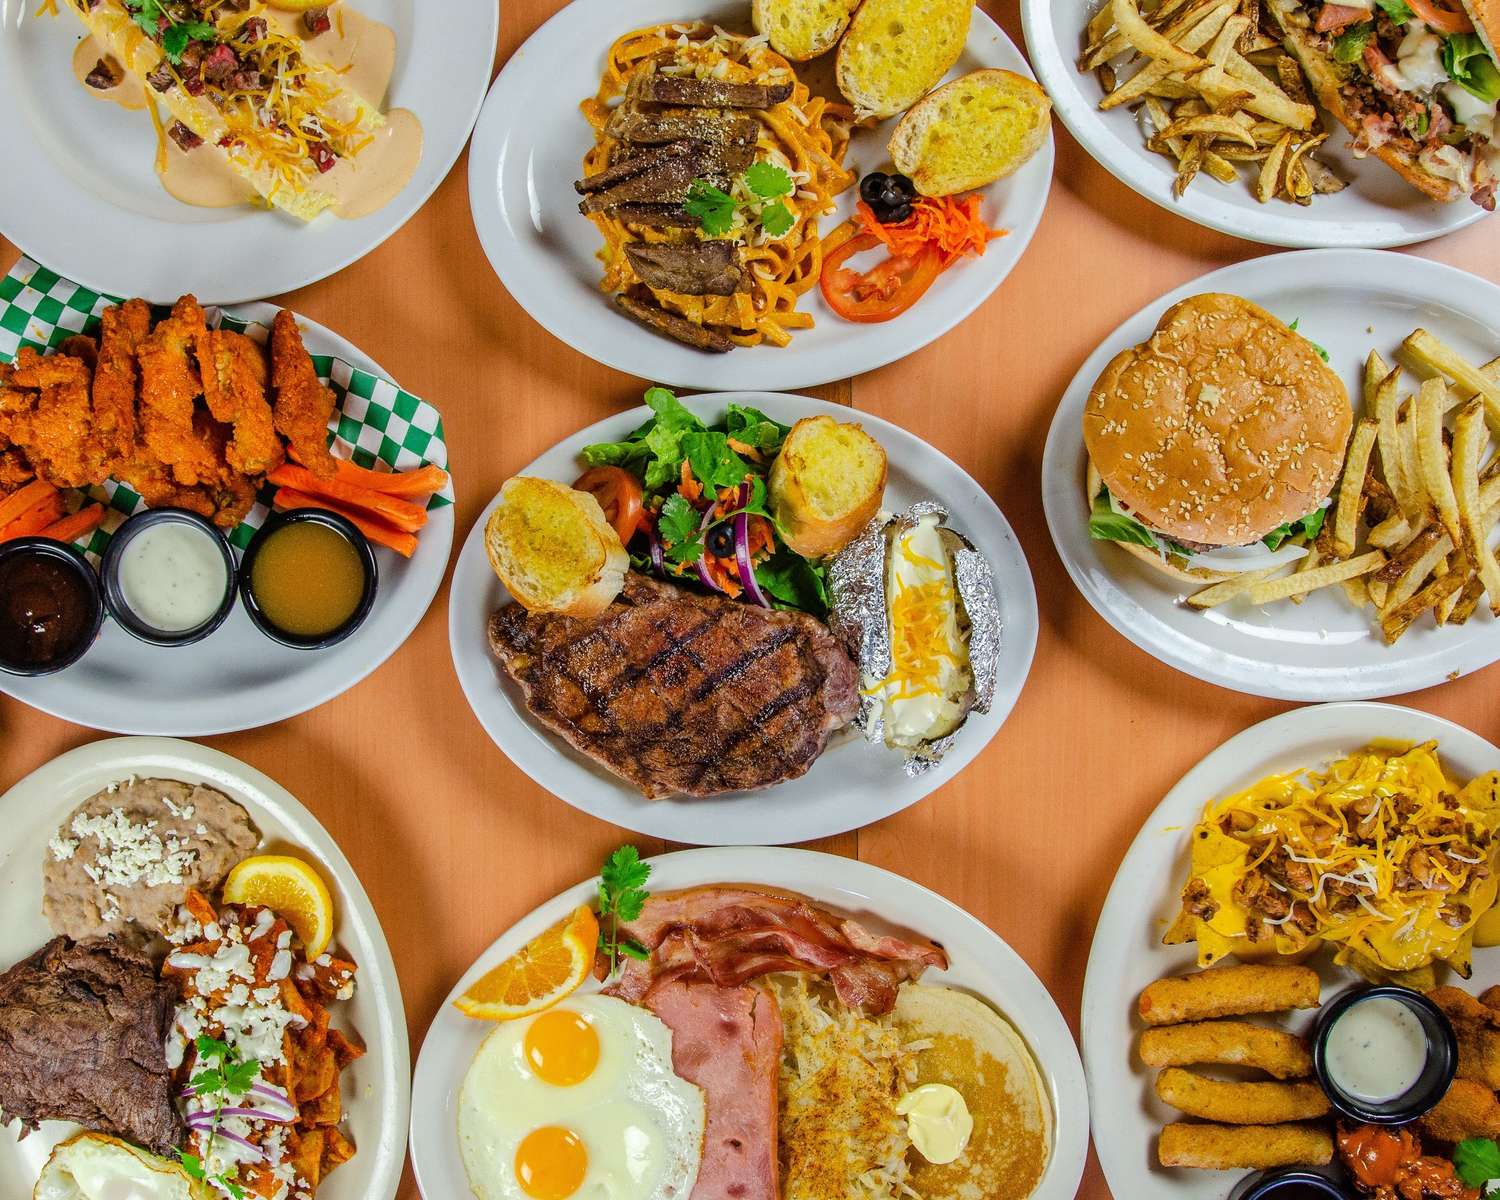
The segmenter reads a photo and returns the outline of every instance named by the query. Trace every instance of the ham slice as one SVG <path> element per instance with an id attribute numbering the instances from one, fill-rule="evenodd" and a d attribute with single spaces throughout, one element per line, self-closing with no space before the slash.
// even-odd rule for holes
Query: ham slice
<path id="1" fill-rule="evenodd" d="M 1331 3 L 1326 3 L 1319 12 L 1315 24 L 1315 30 L 1320 33 L 1338 33 L 1358 21 L 1371 19 L 1371 13 L 1366 9 Z"/>
<path id="2" fill-rule="evenodd" d="M 677 980 L 654 988 L 645 1005 L 673 1031 L 673 1071 L 705 1092 L 706 1116 L 703 1150 L 697 1178 L 689 1200 L 778 1200 L 777 1092 L 783 1033 L 782 1020 L 777 1002 L 762 985 L 725 988 Z"/>
<path id="3" fill-rule="evenodd" d="M 710 983 L 729 989 L 774 971 L 827 974 L 842 1004 L 873 1016 L 891 1011 L 900 983 L 919 977 L 928 966 L 947 967 L 947 955 L 936 944 L 873 934 L 858 923 L 825 911 L 804 897 L 742 885 L 724 885 L 659 894 L 649 897 L 639 918 L 621 931 L 652 952 L 649 961 L 626 960 L 618 978 L 604 991 L 639 1004 L 664 983 L 677 980 Z"/>

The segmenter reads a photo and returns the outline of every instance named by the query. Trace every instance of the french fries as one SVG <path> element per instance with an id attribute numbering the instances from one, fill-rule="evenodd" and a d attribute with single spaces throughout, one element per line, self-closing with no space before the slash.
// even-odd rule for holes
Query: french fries
<path id="1" fill-rule="evenodd" d="M 1313 156 L 1328 136 L 1319 131 L 1306 80 L 1298 63 L 1281 49 L 1281 40 L 1256 0 L 1166 0 L 1144 13 L 1138 0 L 1111 0 L 1089 22 L 1078 70 L 1098 74 L 1103 92 L 1101 110 L 1143 105 L 1150 119 L 1149 150 L 1169 156 L 1176 164 L 1175 194 L 1180 198 L 1201 172 L 1227 184 L 1239 178 L 1238 163 L 1257 164 L 1252 190 L 1263 203 L 1277 198 L 1306 206 L 1316 194 L 1341 190 L 1346 185 Z"/>
<path id="2" fill-rule="evenodd" d="M 1187 598 L 1190 608 L 1207 609 L 1242 599 L 1255 606 L 1286 599 L 1298 604 L 1311 593 L 1338 583 L 1356 607 L 1373 606 L 1376 625 L 1387 644 L 1394 644 L 1427 612 L 1438 626 L 1463 626 L 1485 600 L 1493 615 L 1500 617 L 1500 563 L 1491 542 L 1500 512 L 1500 454 L 1489 449 L 1500 411 L 1500 358 L 1476 367 L 1436 336 L 1418 328 L 1399 347 L 1404 365 L 1426 376 L 1414 396 L 1400 399 L 1403 365 L 1391 365 L 1376 351 L 1368 356 L 1362 373 L 1364 413 L 1351 436 L 1343 471 L 1321 534 L 1294 565 L 1249 572 L 1216 581 Z"/>

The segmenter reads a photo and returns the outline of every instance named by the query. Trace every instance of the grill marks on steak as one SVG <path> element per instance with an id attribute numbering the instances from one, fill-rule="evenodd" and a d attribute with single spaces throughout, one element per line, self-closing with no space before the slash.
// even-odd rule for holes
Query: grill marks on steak
<path id="1" fill-rule="evenodd" d="M 111 938 L 78 941 L 57 937 L 0 976 L 0 1120 L 19 1119 L 25 1132 L 50 1119 L 73 1121 L 167 1155 L 183 1140 L 184 1129 L 172 1102 L 164 1045 L 174 1010 L 174 988 L 160 980 L 146 955 Z"/>
<path id="2" fill-rule="evenodd" d="M 764 610 L 716 596 L 701 596 L 631 573 L 620 598 L 597 619 L 583 620 L 529 612 L 514 603 L 494 613 L 488 630 L 493 651 L 524 690 L 529 711 L 580 750 L 638 787 L 649 800 L 676 794 L 705 796 L 764 787 L 802 775 L 824 750 L 829 734 L 852 720 L 858 701 L 856 665 L 825 627 L 807 614 Z"/>

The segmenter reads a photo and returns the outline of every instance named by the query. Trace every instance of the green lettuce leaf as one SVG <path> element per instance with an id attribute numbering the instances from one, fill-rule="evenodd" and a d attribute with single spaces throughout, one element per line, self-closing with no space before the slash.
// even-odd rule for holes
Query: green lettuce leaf
<path id="1" fill-rule="evenodd" d="M 686 434 L 705 431 L 704 424 L 680 403 L 672 392 L 664 388 L 650 388 L 644 398 L 653 415 L 622 442 L 590 444 L 582 449 L 581 456 L 588 465 L 612 465 L 625 467 L 642 475 L 647 492 L 660 490 L 677 479 L 685 453 L 681 444 Z"/>
<path id="2" fill-rule="evenodd" d="M 1414 12 L 1404 0 L 1375 0 L 1376 5 L 1389 16 L 1395 25 L 1402 26 L 1408 23 L 1414 16 Z"/>
<path id="3" fill-rule="evenodd" d="M 1287 540 L 1300 535 L 1310 542 L 1316 538 L 1322 529 L 1328 509 L 1320 507 L 1297 521 L 1282 524 L 1262 539 L 1267 548 L 1274 551 L 1280 548 Z"/>
<path id="4" fill-rule="evenodd" d="M 1500 1149 L 1495 1140 L 1487 1138 L 1470 1138 L 1458 1143 L 1454 1150 L 1453 1161 L 1462 1182 L 1468 1187 L 1477 1188 L 1492 1180 L 1500 1179 Z"/>
<path id="5" fill-rule="evenodd" d="M 715 495 L 720 488 L 735 486 L 742 482 L 750 472 L 749 465 L 729 446 L 728 437 L 725 433 L 710 431 L 683 433 L 680 441 L 682 452 L 689 463 L 694 475 L 710 495 Z"/>
<path id="6" fill-rule="evenodd" d="M 1373 23 L 1364 23 L 1353 27 L 1337 37 L 1333 42 L 1332 57 L 1336 62 L 1347 65 L 1354 64 L 1363 58 L 1366 47 L 1371 43 L 1376 31 Z"/>
<path id="7" fill-rule="evenodd" d="M 752 447 L 769 458 L 777 454 L 790 430 L 755 408 L 729 403 L 726 410 L 725 430 L 728 435 L 738 442 Z"/>
<path id="8" fill-rule="evenodd" d="M 1500 103 L 1500 71 L 1477 34 L 1455 34 L 1445 40 L 1442 58 L 1443 64 L 1451 78 L 1472 94 L 1489 103 Z"/>
<path id="9" fill-rule="evenodd" d="M 829 598 L 826 566 L 816 565 L 782 546 L 768 559 L 756 566 L 756 579 L 762 589 L 778 606 L 805 611 L 819 617 L 825 616 L 829 609 Z"/>

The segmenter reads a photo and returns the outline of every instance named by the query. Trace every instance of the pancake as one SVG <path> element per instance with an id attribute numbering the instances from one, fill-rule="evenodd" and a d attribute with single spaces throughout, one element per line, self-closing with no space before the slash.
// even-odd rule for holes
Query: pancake
<path id="1" fill-rule="evenodd" d="M 1037 1189 L 1049 1160 L 1052 1140 L 1052 1114 L 1039 1071 L 1022 1038 L 1008 1022 L 986 1003 L 955 989 L 906 983 L 902 988 L 892 1017 L 908 1045 L 918 1048 L 916 1084 L 941 1083 L 955 1088 L 963 1097 L 974 1120 L 974 1130 L 964 1153 L 952 1163 L 940 1165 L 927 1162 L 913 1149 L 908 1156 L 911 1167 L 908 1185 L 925 1200 L 1024 1200 Z"/>

